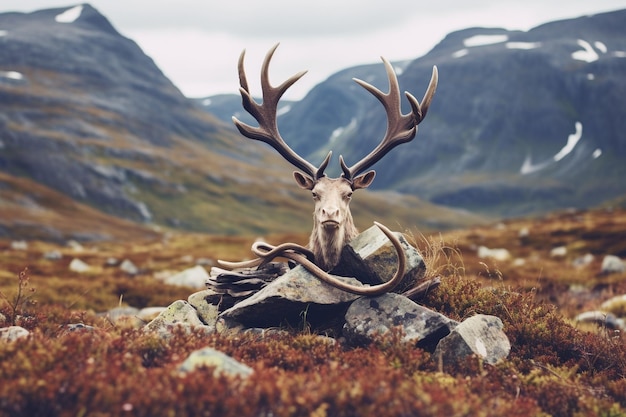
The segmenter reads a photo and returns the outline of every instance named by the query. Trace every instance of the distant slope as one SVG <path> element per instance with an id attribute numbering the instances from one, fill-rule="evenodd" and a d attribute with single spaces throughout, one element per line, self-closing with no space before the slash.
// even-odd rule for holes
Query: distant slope
<path id="1" fill-rule="evenodd" d="M 433 64 L 439 67 L 440 83 L 430 110 L 414 141 L 393 151 L 375 166 L 378 175 L 373 186 L 378 189 L 393 190 L 425 198 L 432 202 L 495 216 L 514 216 L 548 211 L 568 207 L 592 207 L 626 193 L 626 117 L 626 10 L 543 24 L 527 32 L 499 29 L 473 28 L 451 33 L 429 53 L 409 63 L 397 64 L 401 90 L 408 90 L 420 99 L 425 91 Z M 349 79 L 355 77 L 363 79 L 386 91 L 387 85 L 383 64 L 352 67 L 336 74 L 317 86 L 280 119 L 283 136 L 300 152 L 318 160 L 330 149 L 345 156 L 348 163 L 357 160 L 374 148 L 382 137 L 386 124 L 385 113 L 377 100 Z"/>
<path id="2" fill-rule="evenodd" d="M 309 195 L 293 185 L 290 166 L 265 145 L 242 138 L 234 129 L 203 110 L 200 104 L 183 96 L 133 41 L 120 35 L 104 16 L 88 4 L 78 6 L 38 11 L 33 13 L 0 13 L 0 173 L 7 200 L 0 203 L 0 234 L 18 237 L 27 232 L 19 224 L 29 224 L 28 236 L 36 236 L 37 213 L 41 214 L 41 236 L 56 239 L 80 236 L 87 238 L 119 236 L 124 226 L 111 224 L 111 230 L 96 223 L 108 224 L 113 220 L 105 214 L 144 224 L 223 234 L 307 231 L 310 227 L 311 205 Z M 369 206 L 358 215 L 367 226 L 374 220 L 391 221 L 410 227 L 421 224 L 434 224 L 454 227 L 478 220 L 476 216 L 445 210 L 428 209 L 428 219 L 416 208 L 432 206 L 411 198 L 398 197 L 391 206 L 387 197 L 362 193 Z M 141 235 L 147 229 L 128 226 Z M 71 200 L 75 208 L 66 210 Z"/>

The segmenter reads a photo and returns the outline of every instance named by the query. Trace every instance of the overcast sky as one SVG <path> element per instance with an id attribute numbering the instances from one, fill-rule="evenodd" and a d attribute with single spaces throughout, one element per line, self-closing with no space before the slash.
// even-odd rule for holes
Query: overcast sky
<path id="1" fill-rule="evenodd" d="M 277 42 L 282 43 L 273 59 L 270 74 L 274 84 L 301 70 L 310 70 L 287 94 L 286 98 L 300 98 L 314 85 L 338 70 L 360 64 L 378 62 L 381 55 L 391 60 L 414 59 L 426 53 L 450 32 L 471 27 L 498 27 L 526 30 L 546 22 L 626 8 L 626 0 L 571 0 L 567 1 L 525 0 L 434 0 L 430 2 L 410 0 L 322 0 L 311 1 L 277 0 L 243 0 L 223 1 L 201 0 L 91 0 L 90 4 L 103 13 L 123 35 L 136 41 L 161 69 L 188 97 L 201 97 L 222 93 L 237 93 L 238 85 L 236 70 L 238 56 L 243 48 L 247 49 L 246 66 L 251 87 L 255 88 L 262 59 L 268 49 Z M 71 1 L 41 0 L 0 0 L 0 12 L 17 11 L 24 12 L 79 4 Z"/>

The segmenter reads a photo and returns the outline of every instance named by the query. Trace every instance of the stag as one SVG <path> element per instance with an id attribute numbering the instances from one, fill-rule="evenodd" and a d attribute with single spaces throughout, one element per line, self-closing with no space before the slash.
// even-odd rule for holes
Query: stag
<path id="1" fill-rule="evenodd" d="M 413 110 L 405 115 L 401 110 L 401 98 L 397 78 L 391 64 L 382 57 L 389 81 L 389 92 L 385 93 L 360 79 L 353 79 L 377 98 L 382 104 L 387 114 L 387 131 L 379 145 L 366 156 L 352 166 L 347 165 L 342 155 L 339 159 L 343 174 L 337 178 L 331 178 L 324 174 L 332 155 L 331 150 L 318 167 L 307 161 L 290 148 L 280 135 L 277 124 L 277 104 L 286 90 L 302 77 L 307 71 L 298 72 L 277 87 L 271 86 L 268 73 L 271 59 L 278 45 L 277 43 L 267 54 L 262 65 L 261 74 L 262 104 L 258 103 L 252 98 L 244 69 L 245 49 L 240 55 L 238 69 L 243 108 L 258 121 L 259 127 L 250 126 L 233 117 L 233 122 L 241 134 L 248 138 L 265 142 L 274 148 L 287 161 L 299 170 L 292 173 L 298 186 L 311 192 L 315 205 L 313 215 L 314 223 L 307 250 L 292 244 L 287 244 L 274 248 L 264 244 L 253 245 L 253 251 L 261 258 L 247 263 L 220 263 L 226 267 L 258 265 L 270 256 L 281 254 L 297 261 L 319 278 L 336 287 L 358 294 L 375 294 L 387 291 L 398 283 L 404 274 L 405 262 L 403 250 L 396 236 L 388 229 L 379 223 L 375 223 L 391 241 L 398 254 L 398 268 L 393 278 L 384 284 L 366 288 L 351 286 L 327 273 L 337 265 L 342 249 L 357 233 L 349 206 L 354 190 L 369 188 L 375 177 L 375 170 L 366 171 L 398 145 L 411 141 L 417 133 L 417 125 L 424 119 L 436 89 L 438 77 L 437 68 L 433 67 L 432 77 L 421 103 L 410 93 L 404 92 Z M 294 251 L 308 256 L 296 255 Z"/>

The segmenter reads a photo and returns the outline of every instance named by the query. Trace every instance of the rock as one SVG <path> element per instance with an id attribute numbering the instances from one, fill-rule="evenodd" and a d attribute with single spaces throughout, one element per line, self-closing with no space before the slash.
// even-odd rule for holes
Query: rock
<path id="1" fill-rule="evenodd" d="M 89 325 L 85 325 L 84 323 L 75 323 L 73 324 L 67 324 L 65 327 L 65 331 L 68 332 L 92 332 L 96 329 L 94 327 Z"/>
<path id="2" fill-rule="evenodd" d="M 338 265 L 333 269 L 332 273 L 340 276 L 353 277 L 366 284 L 375 285 L 387 282 L 392 278 L 396 271 L 397 265 L 397 252 L 387 237 L 377 226 L 373 226 L 358 235 L 344 247 Z M 401 242 L 406 259 L 406 272 L 404 278 L 393 292 L 402 292 L 414 286 L 425 275 L 425 265 L 422 258 L 417 249 L 410 245 L 402 234 L 396 232 L 395 234 Z"/>
<path id="3" fill-rule="evenodd" d="M 201 327 L 208 331 L 212 331 L 200 320 L 195 309 L 187 302 L 182 300 L 177 300 L 169 306 L 154 319 L 144 327 L 145 330 L 168 334 L 171 328 L 180 325 L 187 327 Z"/>
<path id="4" fill-rule="evenodd" d="M 28 244 L 26 241 L 22 240 L 18 241 L 12 241 L 10 245 L 11 250 L 15 250 L 24 251 L 28 249 Z"/>
<path id="5" fill-rule="evenodd" d="M 589 311 L 580 314 L 576 316 L 575 320 L 578 322 L 588 323 L 592 323 L 597 325 L 603 327 L 616 330 L 618 329 L 622 330 L 626 330 L 626 324 L 624 319 L 616 317 L 614 314 L 603 311 Z"/>
<path id="6" fill-rule="evenodd" d="M 441 339 L 434 352 L 433 357 L 443 366 L 453 363 L 458 363 L 468 356 L 474 354 L 482 358 L 487 364 L 494 364 L 500 360 L 507 357 L 511 348 L 508 338 L 502 330 L 503 325 L 501 320 L 497 317 L 488 315 L 479 314 L 463 321 L 447 336 Z"/>
<path id="7" fill-rule="evenodd" d="M 352 303 L 345 314 L 345 323 L 343 329 L 343 334 L 349 344 L 355 346 L 366 344 L 374 340 L 377 335 L 383 335 L 393 328 L 399 327 L 404 334 L 404 340 L 408 342 L 414 342 L 421 347 L 432 352 L 440 339 L 447 335 L 458 323 L 442 315 L 415 303 L 409 299 L 394 292 L 375 297 L 366 297 L 360 298 Z"/>
<path id="8" fill-rule="evenodd" d="M 600 307 L 600 310 L 611 313 L 618 317 L 622 317 L 626 318 L 626 294 L 613 297 L 603 302 Z"/>
<path id="9" fill-rule="evenodd" d="M 149 322 L 154 319 L 160 314 L 168 308 L 166 307 L 147 307 L 142 309 L 137 312 L 136 317 L 140 320 L 144 322 Z"/>
<path id="10" fill-rule="evenodd" d="M 74 240 L 71 240 L 67 242 L 67 246 L 69 247 L 76 252 L 82 252 L 84 251 L 84 247 L 78 242 Z"/>
<path id="11" fill-rule="evenodd" d="M 612 255 L 606 255 L 603 259 L 601 267 L 601 272 L 606 274 L 615 273 L 620 273 L 626 271 L 626 265 L 619 257 Z"/>
<path id="12" fill-rule="evenodd" d="M 84 273 L 88 272 L 92 269 L 91 268 L 88 264 L 81 260 L 77 258 L 75 258 L 70 262 L 69 267 L 70 271 L 76 272 L 79 273 Z"/>
<path id="13" fill-rule="evenodd" d="M 227 355 L 210 347 L 206 347 L 192 352 L 183 363 L 179 366 L 178 371 L 184 374 L 195 370 L 199 368 L 207 367 L 213 367 L 213 376 L 225 375 L 245 378 L 253 374 L 253 369 L 239 362 Z"/>
<path id="14" fill-rule="evenodd" d="M 209 278 L 209 274 L 207 273 L 206 269 L 201 266 L 197 265 L 197 266 L 187 269 L 174 275 L 169 277 L 164 280 L 165 283 L 170 285 L 191 287 L 194 288 L 205 288 L 206 282 Z"/>
<path id="15" fill-rule="evenodd" d="M 580 268 L 585 267 L 589 265 L 593 262 L 594 258 L 594 256 L 590 253 L 588 253 L 580 257 L 575 258 L 572 262 L 572 265 L 577 268 Z"/>
<path id="16" fill-rule="evenodd" d="M 127 259 L 126 259 L 120 264 L 119 268 L 124 272 L 130 275 L 135 275 L 139 273 L 139 268 L 131 261 Z"/>
<path id="17" fill-rule="evenodd" d="M 321 281 L 310 273 L 302 266 L 298 265 L 266 286 L 255 294 L 219 314 L 228 324 L 234 322 L 249 327 L 272 327 L 287 324 L 294 327 L 302 326 L 305 322 L 314 327 L 342 317 L 350 302 L 354 301 L 358 296 L 335 288 Z M 355 285 L 362 285 L 357 279 L 337 277 Z"/>
<path id="18" fill-rule="evenodd" d="M 10 327 L 0 328 L 0 341 L 5 342 L 12 342 L 29 336 L 30 332 L 27 330 L 19 326 L 8 326 Z"/>
<path id="19" fill-rule="evenodd" d="M 63 256 L 61 252 L 57 250 L 50 250 L 52 251 L 48 251 L 43 254 L 43 258 L 47 260 L 58 260 L 62 259 Z"/>
<path id="20" fill-rule="evenodd" d="M 208 289 L 191 294 L 187 300 L 190 305 L 195 308 L 198 316 L 206 325 L 215 325 L 219 312 L 219 303 L 221 295 L 212 290 Z"/>
<path id="21" fill-rule="evenodd" d="M 117 326 L 121 326 L 129 328 L 138 328 L 142 327 L 145 323 L 137 317 L 139 310 L 138 308 L 127 306 L 121 306 L 112 309 L 101 315 L 106 317 L 109 321 Z"/>
<path id="22" fill-rule="evenodd" d="M 564 246 L 560 246 L 558 247 L 554 247 L 550 252 L 550 256 L 553 257 L 563 257 L 567 255 L 567 248 Z"/>
<path id="23" fill-rule="evenodd" d="M 502 248 L 491 249 L 484 246 L 479 246 L 477 254 L 479 258 L 491 258 L 497 261 L 505 261 L 510 260 L 511 256 L 510 252 L 506 249 Z"/>

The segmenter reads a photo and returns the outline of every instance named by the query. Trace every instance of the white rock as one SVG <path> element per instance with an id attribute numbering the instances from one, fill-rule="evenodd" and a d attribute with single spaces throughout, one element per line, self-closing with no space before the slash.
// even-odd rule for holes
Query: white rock
<path id="1" fill-rule="evenodd" d="M 209 278 L 209 274 L 207 273 L 206 269 L 199 265 L 194 267 L 187 269 L 179 273 L 169 277 L 164 280 L 165 283 L 170 285 L 183 286 L 195 288 L 206 288 L 206 282 Z"/>
<path id="2" fill-rule="evenodd" d="M 478 257 L 483 258 L 491 258 L 498 261 L 505 261 L 510 259 L 511 255 L 508 250 L 503 248 L 499 248 L 491 249 L 484 246 L 479 246 L 478 251 Z"/>
<path id="3" fill-rule="evenodd" d="M 626 271 L 626 265 L 619 257 L 612 255 L 606 255 L 603 259 L 601 269 L 601 273 L 620 273 Z"/>
<path id="4" fill-rule="evenodd" d="M 564 246 L 554 247 L 550 252 L 550 256 L 553 257 L 563 257 L 567 255 L 567 248 Z"/>
<path id="5" fill-rule="evenodd" d="M 70 262 L 69 267 L 69 269 L 74 272 L 83 273 L 88 272 L 91 268 L 88 264 L 81 260 L 77 258 L 75 258 Z"/>
<path id="6" fill-rule="evenodd" d="M 28 336 L 30 333 L 29 331 L 19 326 L 11 326 L 4 328 L 0 329 L 0 341 L 11 342 Z"/>
<path id="7" fill-rule="evenodd" d="M 131 275 L 136 275 L 139 271 L 138 267 L 131 261 L 127 259 L 126 259 L 120 264 L 119 268 L 124 272 Z"/>
<path id="8" fill-rule="evenodd" d="M 26 241 L 22 240 L 18 241 L 12 241 L 10 246 L 12 250 L 27 250 L 28 248 L 28 244 Z"/>

